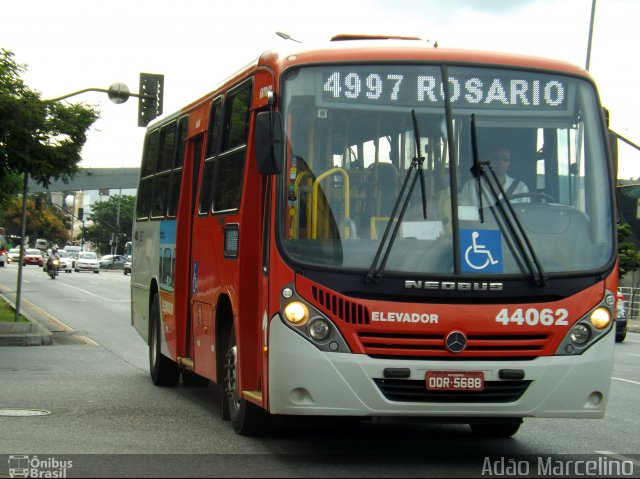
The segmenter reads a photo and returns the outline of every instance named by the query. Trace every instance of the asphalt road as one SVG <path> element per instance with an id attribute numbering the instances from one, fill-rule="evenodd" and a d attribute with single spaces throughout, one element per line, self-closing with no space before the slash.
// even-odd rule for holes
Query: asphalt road
<path id="1" fill-rule="evenodd" d="M 220 390 L 212 385 L 204 388 L 156 388 L 149 379 L 146 345 L 130 325 L 129 277 L 117 272 L 63 274 L 54 282 L 33 266 L 24 271 L 23 297 L 60 321 L 53 346 L 0 348 L 0 478 L 8 475 L 27 460 L 41 472 L 64 471 L 67 477 L 456 477 L 500 476 L 500 464 L 517 466 L 529 475 L 550 472 L 553 477 L 574 476 L 581 472 L 570 469 L 576 461 L 593 461 L 598 473 L 608 472 L 606 468 L 631 467 L 631 477 L 640 477 L 640 334 L 630 332 L 625 343 L 616 345 L 616 358 L 607 413 L 603 420 L 526 419 L 515 438 L 490 440 L 474 437 L 465 425 L 437 425 L 412 421 L 373 423 L 342 420 L 291 418 L 281 421 L 273 435 L 261 439 L 236 436 L 229 423 L 220 420 Z M 16 265 L 0 269 L 0 286 L 15 290 Z"/>

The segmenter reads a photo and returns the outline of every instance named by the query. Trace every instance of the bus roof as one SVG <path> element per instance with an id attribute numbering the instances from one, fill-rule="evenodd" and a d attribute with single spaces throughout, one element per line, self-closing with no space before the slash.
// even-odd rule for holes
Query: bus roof
<path id="1" fill-rule="evenodd" d="M 569 63 L 553 59 L 500 52 L 466 49 L 452 49 L 439 47 L 430 42 L 411 37 L 406 38 L 394 37 L 338 35 L 333 41 L 315 45 L 295 44 L 286 50 L 272 50 L 263 53 L 259 59 L 259 65 L 274 67 L 278 66 L 281 71 L 295 65 L 314 63 L 359 61 L 386 62 L 393 61 L 462 64 L 520 67 L 530 69 L 561 71 L 572 75 L 589 76 L 585 70 Z"/>
<path id="2" fill-rule="evenodd" d="M 267 50 L 209 90 L 210 91 L 179 110 L 154 120 L 148 128 L 153 129 L 212 99 L 227 87 L 249 76 L 259 68 L 265 68 L 279 75 L 288 68 L 308 64 L 355 62 L 408 62 L 456 65 L 475 65 L 532 69 L 543 71 L 555 71 L 590 79 L 589 73 L 579 66 L 555 59 L 492 51 L 442 48 L 428 41 L 424 41 L 416 37 L 407 37 L 376 35 L 363 35 L 341 34 L 333 37 L 332 41 L 313 44 L 302 44 L 290 42 L 276 49 Z"/>

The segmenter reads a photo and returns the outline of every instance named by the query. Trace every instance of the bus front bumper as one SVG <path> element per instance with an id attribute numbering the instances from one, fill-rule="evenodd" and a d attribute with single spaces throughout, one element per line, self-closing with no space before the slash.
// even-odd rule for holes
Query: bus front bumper
<path id="1" fill-rule="evenodd" d="M 269 340 L 269 412 L 274 414 L 299 415 L 366 416 L 483 417 L 536 417 L 603 418 L 608 397 L 614 354 L 614 332 L 609 333 L 581 355 L 541 357 L 532 360 L 486 361 L 480 360 L 464 361 L 382 359 L 360 354 L 331 353 L 318 350 L 314 345 L 289 328 L 276 316 L 270 321 Z M 497 402 L 492 399 L 481 398 L 475 401 L 434 399 L 428 395 L 421 397 L 427 371 L 483 371 L 485 381 L 498 387 L 505 385 L 499 376 L 500 369 L 521 370 L 525 373 L 519 397 L 508 402 Z M 411 384 L 420 400 L 398 400 L 386 391 L 384 371 L 388 368 L 408 368 L 410 377 L 393 381 L 402 386 Z M 408 383 L 397 383 L 404 380 Z"/>

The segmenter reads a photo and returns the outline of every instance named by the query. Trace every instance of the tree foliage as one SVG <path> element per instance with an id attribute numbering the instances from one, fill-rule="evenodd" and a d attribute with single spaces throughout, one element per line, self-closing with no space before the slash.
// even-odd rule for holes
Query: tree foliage
<path id="1" fill-rule="evenodd" d="M 631 226 L 627 223 L 618 224 L 618 250 L 619 272 L 619 277 L 622 278 L 629 272 L 636 270 L 640 267 L 640 254 L 637 250 L 635 244 L 632 240 Z"/>
<path id="2" fill-rule="evenodd" d="M 46 204 L 46 194 L 30 195 L 27 202 L 26 217 L 26 234 L 30 239 L 32 246 L 36 238 L 43 238 L 55 244 L 62 246 L 66 244 L 69 237 L 69 228 L 64 213 Z M 4 210 L 0 216 L 2 220 L 8 235 L 20 236 L 21 232 L 22 204 L 22 197 L 15 196 L 6 201 Z"/>
<path id="3" fill-rule="evenodd" d="M 42 100 L 39 93 L 28 88 L 19 76 L 26 71 L 26 66 L 15 62 L 13 52 L 0 48 L 0 205 L 4 204 L 15 194 L 20 192 L 21 179 L 25 172 L 46 188 L 53 179 L 67 181 L 79 170 L 78 165 L 81 159 L 81 151 L 86 141 L 86 131 L 99 117 L 99 112 L 93 107 L 82 104 L 69 104 Z"/>
<path id="4" fill-rule="evenodd" d="M 100 254 L 107 254 L 111 253 L 110 241 L 115 233 L 116 227 L 118 232 L 117 250 L 117 254 L 124 254 L 124 243 L 131 240 L 131 236 L 133 224 L 133 219 L 136 197 L 128 195 L 114 195 L 105 201 L 93 203 L 90 218 L 93 224 L 86 228 L 85 241 L 91 241 L 96 247 Z M 118 203 L 119 205 L 119 216 L 118 213 Z"/>

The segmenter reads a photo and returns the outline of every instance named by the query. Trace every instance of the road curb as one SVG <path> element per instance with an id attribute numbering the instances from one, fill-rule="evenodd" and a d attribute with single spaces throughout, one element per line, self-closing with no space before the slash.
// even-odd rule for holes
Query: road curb
<path id="1" fill-rule="evenodd" d="M 37 307 L 22 298 L 20 314 L 29 321 L 26 323 L 15 322 L 11 323 L 0 322 L 0 346 L 40 346 L 53 344 L 53 333 L 42 324 L 43 320 L 38 317 Z M 5 302 L 15 309 L 15 301 L 4 288 L 0 288 L 0 295 Z"/>

